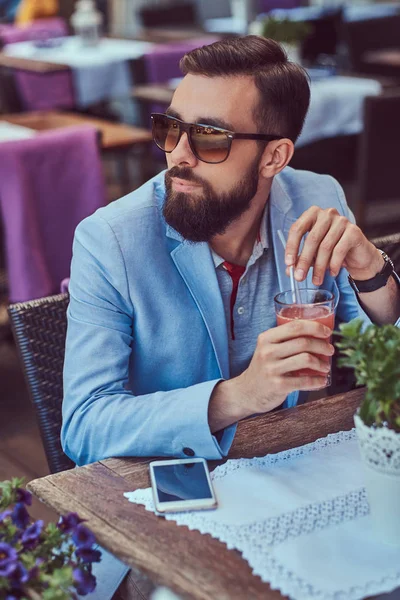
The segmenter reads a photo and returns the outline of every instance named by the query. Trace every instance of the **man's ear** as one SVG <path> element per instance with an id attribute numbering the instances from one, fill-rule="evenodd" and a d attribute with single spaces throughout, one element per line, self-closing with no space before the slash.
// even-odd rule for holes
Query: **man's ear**
<path id="1" fill-rule="evenodd" d="M 286 137 L 282 139 L 273 141 L 268 143 L 260 160 L 260 175 L 265 178 L 271 178 L 282 170 L 290 161 L 294 152 L 294 145 L 292 141 Z"/>

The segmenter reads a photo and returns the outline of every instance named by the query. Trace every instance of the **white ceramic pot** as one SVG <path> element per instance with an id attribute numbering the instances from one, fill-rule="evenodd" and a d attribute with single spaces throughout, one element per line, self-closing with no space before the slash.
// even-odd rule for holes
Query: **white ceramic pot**
<path id="1" fill-rule="evenodd" d="M 374 428 L 366 426 L 357 413 L 354 418 L 359 447 L 365 470 L 365 484 L 370 506 L 371 516 L 378 535 L 381 541 L 400 547 L 400 434 L 384 427 Z"/>

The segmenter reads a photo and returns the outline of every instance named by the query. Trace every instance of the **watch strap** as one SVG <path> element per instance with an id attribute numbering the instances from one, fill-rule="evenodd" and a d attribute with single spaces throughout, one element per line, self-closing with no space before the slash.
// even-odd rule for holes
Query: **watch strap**
<path id="1" fill-rule="evenodd" d="M 349 274 L 348 279 L 351 286 L 358 294 L 363 293 L 375 291 L 385 286 L 389 278 L 394 272 L 394 266 L 392 261 L 384 251 L 379 250 L 384 258 L 385 263 L 381 271 L 374 276 L 374 277 L 367 280 L 354 280 Z"/>

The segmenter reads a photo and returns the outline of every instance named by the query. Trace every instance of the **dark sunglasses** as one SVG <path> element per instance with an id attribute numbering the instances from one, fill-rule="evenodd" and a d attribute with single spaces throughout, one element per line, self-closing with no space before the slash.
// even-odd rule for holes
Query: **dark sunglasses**
<path id="1" fill-rule="evenodd" d="M 282 136 L 275 135 L 236 133 L 217 127 L 207 125 L 191 123 L 186 123 L 174 117 L 159 113 L 154 113 L 151 115 L 152 123 L 152 133 L 154 141 L 159 148 L 166 153 L 170 153 L 176 148 L 183 133 L 187 134 L 190 147 L 195 157 L 201 161 L 212 164 L 224 162 L 228 157 L 230 152 L 233 139 L 242 139 L 268 141 L 282 139 Z"/>

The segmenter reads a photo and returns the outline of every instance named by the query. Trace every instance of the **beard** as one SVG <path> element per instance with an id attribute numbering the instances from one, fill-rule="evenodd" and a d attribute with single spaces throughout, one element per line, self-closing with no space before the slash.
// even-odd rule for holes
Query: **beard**
<path id="1" fill-rule="evenodd" d="M 165 176 L 166 196 L 163 208 L 163 214 L 166 222 L 187 240 L 194 242 L 209 242 L 214 236 L 223 234 L 231 223 L 237 220 L 250 207 L 251 201 L 257 192 L 258 184 L 258 165 L 261 154 L 259 154 L 250 167 L 244 179 L 229 192 L 217 195 L 208 182 L 194 175 L 190 167 L 173 167 L 167 171 Z M 175 192 L 172 188 L 172 177 L 175 177 L 202 186 L 202 192 L 198 194 L 188 194 L 184 192 Z"/>

